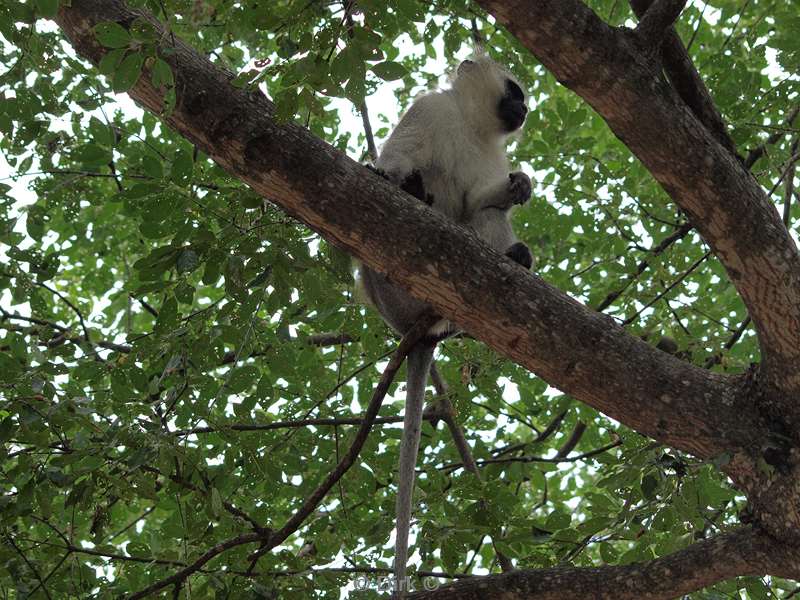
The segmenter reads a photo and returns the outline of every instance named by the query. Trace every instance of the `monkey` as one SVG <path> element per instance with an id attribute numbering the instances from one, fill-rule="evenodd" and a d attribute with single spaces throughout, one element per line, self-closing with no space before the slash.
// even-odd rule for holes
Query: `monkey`
<path id="1" fill-rule="evenodd" d="M 532 267 L 532 256 L 527 246 L 515 237 L 509 219 L 510 208 L 528 201 L 531 195 L 531 181 L 522 171 L 509 172 L 505 148 L 508 137 L 522 127 L 527 113 L 526 97 L 518 80 L 484 54 L 477 54 L 459 65 L 449 89 L 427 93 L 414 101 L 386 141 L 376 162 L 375 170 L 410 194 L 457 223 L 465 226 L 495 249 L 527 269 Z M 394 571 L 396 598 L 404 597 L 415 468 L 419 448 L 425 390 L 436 344 L 456 332 L 455 326 L 445 320 L 438 321 L 407 355 L 406 404 L 399 460 Z M 390 327 L 404 335 L 429 307 L 389 281 L 387 277 L 361 264 L 357 268 L 357 284 L 363 297 L 376 308 Z"/>

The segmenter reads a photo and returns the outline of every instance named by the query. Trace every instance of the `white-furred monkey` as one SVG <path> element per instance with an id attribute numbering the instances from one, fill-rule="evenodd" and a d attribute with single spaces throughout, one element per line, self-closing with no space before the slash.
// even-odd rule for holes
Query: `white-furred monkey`
<path id="1" fill-rule="evenodd" d="M 509 210 L 515 205 L 527 202 L 531 194 L 531 180 L 522 172 L 510 173 L 505 148 L 507 137 L 523 125 L 527 111 L 525 95 L 517 81 L 504 69 L 483 54 L 461 63 L 450 89 L 428 93 L 417 99 L 405 114 L 385 144 L 376 165 L 379 171 L 402 188 L 454 221 L 470 227 L 493 248 L 527 268 L 531 268 L 532 258 L 527 246 L 517 241 L 509 223 Z M 443 320 L 436 324 L 408 355 L 405 418 L 400 454 L 396 520 L 395 582 L 398 597 L 404 596 L 409 531 L 416 460 L 419 445 L 425 387 L 436 343 L 456 331 L 451 324 Z M 393 329 L 402 334 L 408 331 L 428 307 L 375 271 L 360 265 L 358 275 L 363 293 Z"/>

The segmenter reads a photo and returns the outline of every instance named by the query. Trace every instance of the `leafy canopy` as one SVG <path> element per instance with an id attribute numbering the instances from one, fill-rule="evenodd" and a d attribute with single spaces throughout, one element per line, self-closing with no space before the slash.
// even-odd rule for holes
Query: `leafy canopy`
<path id="1" fill-rule="evenodd" d="M 144 23 L 98 26 L 97 40 L 111 50 L 97 69 L 78 59 L 52 22 L 58 0 L 0 1 L 0 142 L 8 170 L 0 185 L 0 290 L 0 431 L 2 468 L 0 582 L 4 597 L 110 598 L 142 589 L 219 542 L 251 529 L 246 516 L 263 526 L 279 527 L 330 470 L 353 436 L 351 426 L 291 426 L 295 420 L 349 418 L 363 410 L 394 341 L 378 317 L 355 301 L 348 259 L 220 169 L 151 114 L 132 109 L 124 94 L 149 66 L 155 84 L 167 89 L 165 112 L 174 104 L 173 73 L 155 50 L 154 31 Z M 364 132 L 353 133 L 354 110 L 365 101 L 378 139 L 385 139 L 395 113 L 469 51 L 471 28 L 478 30 L 490 52 L 519 75 L 531 92 L 532 112 L 510 155 L 536 182 L 536 198 L 514 216 L 517 233 L 532 247 L 541 276 L 567 293 L 622 320 L 629 331 L 671 350 L 697 364 L 737 372 L 759 358 L 745 310 L 722 268 L 692 230 L 676 236 L 685 218 L 593 110 L 562 86 L 476 6 L 467 0 L 360 2 L 350 20 L 342 3 L 309 1 L 138 0 L 181 38 L 238 74 L 236 85 L 263 85 L 284 119 L 294 119 L 354 158 L 367 160 Z M 417 543 L 422 570 L 448 573 L 498 571 L 495 548 L 522 567 L 629 563 L 669 553 L 732 522 L 743 504 L 713 467 L 650 442 L 557 391 L 468 338 L 442 343 L 439 365 L 477 460 L 487 460 L 482 484 L 463 469 L 446 427 L 425 424 L 418 488 Z M 224 553 L 191 578 L 191 598 L 337 597 L 362 568 L 390 568 L 398 426 L 376 426 L 358 462 L 300 531 L 257 564 L 260 577 L 245 577 L 251 544 Z M 796 132 L 785 120 L 798 85 L 800 18 L 790 2 L 715 0 L 690 3 L 677 26 L 743 153 L 778 133 L 754 171 L 768 190 L 797 149 Z M 742 578 L 695 596 L 768 598 L 765 582 Z M 614 26 L 633 23 L 626 2 L 595 0 L 590 5 Z M 563 463 L 552 459 L 576 432 L 584 431 Z M 373 102 L 391 84 L 397 105 Z M 403 402 L 394 401 L 381 414 L 400 416 Z M 782 187 L 772 192 L 779 209 L 785 201 Z M 375 597 L 374 588 L 352 596 Z M 332 332 L 339 341 L 314 338 Z"/>

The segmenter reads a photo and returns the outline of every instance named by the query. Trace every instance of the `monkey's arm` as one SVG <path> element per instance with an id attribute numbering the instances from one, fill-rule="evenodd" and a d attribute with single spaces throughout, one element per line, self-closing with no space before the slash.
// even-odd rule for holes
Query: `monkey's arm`
<path id="1" fill-rule="evenodd" d="M 520 170 L 509 174 L 508 179 L 494 181 L 483 187 L 479 188 L 474 192 L 467 193 L 467 216 L 468 220 L 479 211 L 488 208 L 494 208 L 506 211 L 516 204 L 524 204 L 530 199 L 532 187 L 529 177 Z"/>

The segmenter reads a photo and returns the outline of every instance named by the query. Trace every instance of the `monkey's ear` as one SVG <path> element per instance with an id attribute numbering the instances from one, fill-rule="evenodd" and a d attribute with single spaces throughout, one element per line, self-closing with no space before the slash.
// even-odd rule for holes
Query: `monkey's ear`
<path id="1" fill-rule="evenodd" d="M 475 64 L 473 60 L 465 59 L 467 60 L 462 61 L 459 66 L 457 70 L 457 74 L 460 75 L 467 71 L 469 69 Z"/>

